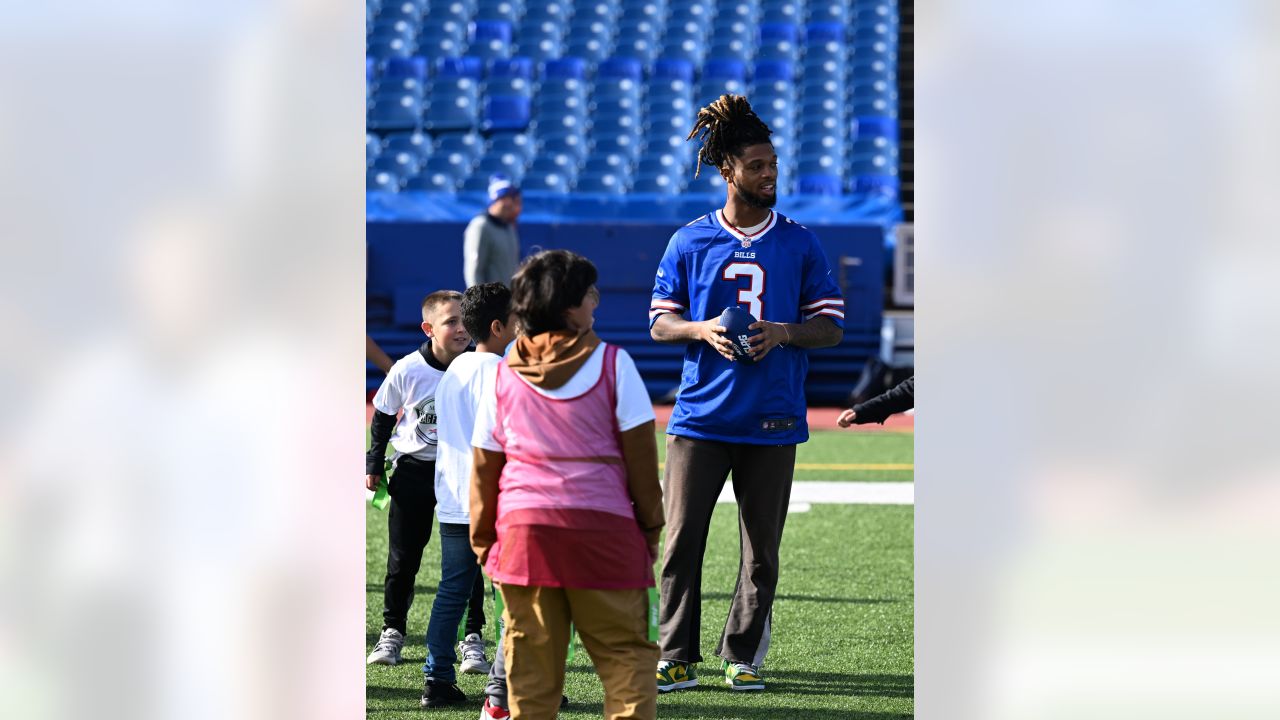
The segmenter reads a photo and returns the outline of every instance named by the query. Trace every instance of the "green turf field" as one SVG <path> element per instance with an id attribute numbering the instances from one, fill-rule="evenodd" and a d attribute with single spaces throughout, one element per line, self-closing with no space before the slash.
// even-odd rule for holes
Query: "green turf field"
<path id="1" fill-rule="evenodd" d="M 811 511 L 790 515 L 782 544 L 783 566 L 774 613 L 774 641 L 765 665 L 765 693 L 733 693 L 721 684 L 718 660 L 700 666 L 703 687 L 659 697 L 659 717 L 703 720 L 828 717 L 856 720 L 893 720 L 913 717 L 913 506 L 813 505 Z M 419 708 L 425 650 L 423 638 L 439 572 L 438 539 L 434 536 L 426 551 L 412 611 L 403 665 L 367 667 L 367 717 L 379 719 L 428 717 L 476 720 L 486 677 L 473 675 L 459 676 L 459 685 L 471 700 L 461 707 L 426 711 Z M 869 433 L 813 430 L 810 442 L 799 447 L 798 465 L 910 465 L 913 461 L 913 433 Z M 711 659 L 727 610 L 738 563 L 738 539 L 733 505 L 719 505 L 714 516 L 704 571 L 703 618 L 703 655 Z M 366 653 L 371 651 L 381 628 L 381 605 L 387 541 L 385 512 L 367 509 Z M 601 718 L 603 692 L 581 648 L 566 674 L 566 691 L 573 703 L 560 716 L 563 720 Z M 912 470 L 799 470 L 795 480 L 912 481 Z M 486 635 L 492 659 L 493 629 L 491 600 Z"/>
<path id="2" fill-rule="evenodd" d="M 909 506 L 814 505 L 810 511 L 789 516 L 782 547 L 783 564 L 774 616 L 774 641 L 765 664 L 766 692 L 734 693 L 721 684 L 717 663 L 702 663 L 702 687 L 659 697 L 659 717 L 708 720 L 819 717 L 880 720 L 913 717 L 913 508 Z M 437 539 L 433 538 L 427 549 L 410 618 L 410 634 L 400 667 L 369 666 L 366 673 L 368 717 L 382 719 L 431 717 L 476 720 L 485 677 L 461 675 L 458 683 L 471 701 L 461 707 L 423 711 L 418 707 L 425 650 L 422 639 L 439 570 Z M 703 655 L 711 658 L 728 607 L 738 563 L 736 523 L 732 505 L 717 506 L 704 570 Z M 367 648 L 370 652 L 380 630 L 381 584 L 385 567 L 385 515 L 371 508 L 367 514 Z M 566 672 L 566 692 L 573 704 L 559 716 L 565 720 L 601 717 L 603 692 L 582 649 Z"/>

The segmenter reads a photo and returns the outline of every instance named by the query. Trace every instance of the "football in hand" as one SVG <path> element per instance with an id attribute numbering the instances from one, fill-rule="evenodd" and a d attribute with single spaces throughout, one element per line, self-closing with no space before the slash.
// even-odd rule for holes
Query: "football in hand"
<path id="1" fill-rule="evenodd" d="M 748 364 L 754 363 L 750 350 L 749 338 L 759 333 L 759 330 L 750 330 L 749 326 L 757 321 L 748 311 L 738 306 L 731 306 L 724 309 L 719 319 L 719 324 L 725 327 L 724 336 L 731 341 L 736 361 Z"/>

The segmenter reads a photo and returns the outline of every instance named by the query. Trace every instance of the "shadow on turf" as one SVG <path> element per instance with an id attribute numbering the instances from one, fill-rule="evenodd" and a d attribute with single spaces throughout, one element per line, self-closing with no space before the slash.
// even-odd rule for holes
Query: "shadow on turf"
<path id="1" fill-rule="evenodd" d="M 772 689 L 782 692 L 803 695 L 841 695 L 898 698 L 909 698 L 914 696 L 914 679 L 912 675 L 854 674 L 802 671 L 781 671 L 774 675 L 766 673 L 766 681 Z"/>
<path id="2" fill-rule="evenodd" d="M 437 590 L 437 586 L 433 585 L 415 585 L 414 588 L 415 595 L 423 593 L 434 594 Z M 366 584 L 366 593 L 382 593 L 384 590 L 384 585 L 381 583 L 373 583 L 371 582 Z"/>
<path id="3" fill-rule="evenodd" d="M 680 692 L 673 697 L 660 696 L 658 714 L 659 718 L 706 718 L 710 717 L 743 719 L 752 718 L 768 718 L 772 720 L 783 717 L 809 717 L 818 712 L 827 717 L 838 717 L 844 720 L 910 720 L 914 716 L 909 713 L 841 710 L 837 711 L 829 709 L 817 710 L 811 707 L 795 707 L 772 705 L 765 707 L 752 707 L 747 697 L 739 699 L 729 695 L 724 703 L 707 704 L 702 702 L 685 705 L 679 703 Z"/>
<path id="4" fill-rule="evenodd" d="M 776 596 L 776 600 L 845 604 L 882 604 L 899 602 L 899 599 L 891 598 L 864 598 L 842 597 L 828 597 L 798 594 L 780 594 Z M 733 593 L 717 592 L 703 592 L 700 596 L 704 599 L 729 600 L 733 598 Z"/>

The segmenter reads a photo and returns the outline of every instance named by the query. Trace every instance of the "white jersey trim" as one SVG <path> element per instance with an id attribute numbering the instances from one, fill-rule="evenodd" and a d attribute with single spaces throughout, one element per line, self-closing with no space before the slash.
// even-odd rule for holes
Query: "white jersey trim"
<path id="1" fill-rule="evenodd" d="M 716 210 L 714 215 L 716 220 L 726 232 L 738 240 L 743 242 L 756 243 L 762 241 L 767 233 L 776 225 L 778 216 L 777 213 L 771 210 L 769 218 L 765 222 L 764 228 L 754 233 L 748 234 L 741 233 L 731 224 L 723 218 L 722 210 Z"/>

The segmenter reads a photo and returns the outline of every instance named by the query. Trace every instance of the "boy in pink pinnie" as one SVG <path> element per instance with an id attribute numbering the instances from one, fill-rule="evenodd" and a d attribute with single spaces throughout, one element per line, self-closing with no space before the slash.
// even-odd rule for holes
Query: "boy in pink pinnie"
<path id="1" fill-rule="evenodd" d="M 623 350 L 600 341 L 591 328 L 598 301 L 596 268 L 585 257 L 555 249 L 528 258 L 512 280 L 512 309 L 524 332 L 497 371 L 494 394 L 480 406 L 472 439 L 474 458 L 470 500 L 471 544 L 504 599 L 504 647 L 511 718 L 554 718 L 561 699 L 570 623 L 576 628 L 605 688 L 604 716 L 610 720 L 656 718 L 656 689 L 652 676 L 659 649 L 647 636 L 648 589 L 654 585 L 652 569 L 663 519 L 652 406 L 633 361 Z"/>

